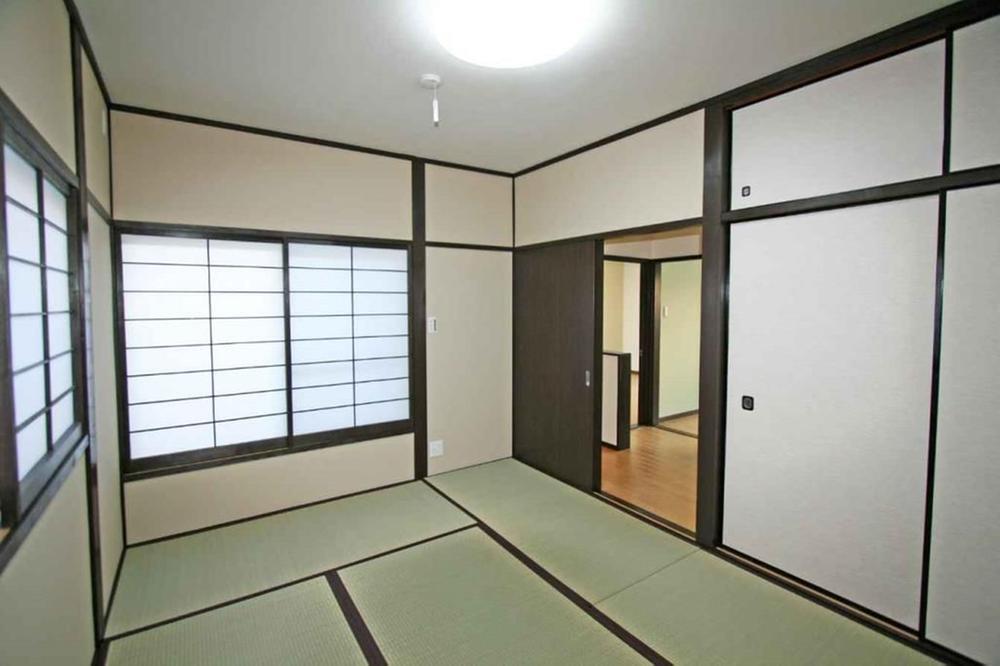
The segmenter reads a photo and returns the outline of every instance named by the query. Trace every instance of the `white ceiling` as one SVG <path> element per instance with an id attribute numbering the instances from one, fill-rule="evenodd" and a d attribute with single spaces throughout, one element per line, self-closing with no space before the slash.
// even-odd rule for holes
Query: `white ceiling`
<path id="1" fill-rule="evenodd" d="M 547 64 L 518 70 L 490 70 L 458 61 L 437 44 L 428 26 L 425 0 L 76 0 L 114 102 L 312 136 L 512 172 L 642 122 L 715 95 L 945 5 L 948 0 L 607 0 L 602 22 L 569 53 Z M 431 126 L 429 92 L 418 87 L 419 76 L 427 71 L 442 75 L 440 129 Z"/>

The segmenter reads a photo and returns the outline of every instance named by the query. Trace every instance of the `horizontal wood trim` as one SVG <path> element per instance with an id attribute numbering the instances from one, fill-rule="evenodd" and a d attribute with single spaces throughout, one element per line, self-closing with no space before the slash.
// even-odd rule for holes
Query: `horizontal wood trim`
<path id="1" fill-rule="evenodd" d="M 413 240 L 352 236 L 256 229 L 249 229 L 221 226 L 194 225 L 132 220 L 112 219 L 109 223 L 120 233 L 138 233 L 182 237 L 205 238 L 228 240 L 267 240 L 297 242 L 325 242 L 333 244 L 340 242 L 357 245 L 366 245 L 403 248 L 411 247 Z"/>
<path id="2" fill-rule="evenodd" d="M 1000 183 L 1000 165 L 954 172 L 944 175 L 814 197 L 727 211 L 722 214 L 722 221 L 729 224 L 854 206 L 871 204 L 929 195 L 936 195 L 946 191 L 989 184 Z"/>
<path id="3" fill-rule="evenodd" d="M 273 439 L 207 448 L 127 461 L 123 461 L 123 481 L 127 482 L 206 469 L 273 457 L 385 438 L 414 432 L 413 420 L 406 420 L 361 426 L 348 429 Z"/>
<path id="4" fill-rule="evenodd" d="M 475 250 L 486 251 L 509 252 L 513 251 L 512 247 L 477 244 L 458 243 L 444 242 L 428 241 L 424 244 L 428 247 Z"/>

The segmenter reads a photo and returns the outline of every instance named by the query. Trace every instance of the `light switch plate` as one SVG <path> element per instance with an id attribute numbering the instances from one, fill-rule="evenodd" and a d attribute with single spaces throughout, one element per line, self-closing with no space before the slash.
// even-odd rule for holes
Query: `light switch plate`
<path id="1" fill-rule="evenodd" d="M 427 333 L 436 333 L 438 329 L 438 323 L 436 317 L 427 317 Z"/>
<path id="2" fill-rule="evenodd" d="M 443 440 L 435 440 L 428 443 L 428 447 L 429 457 L 438 457 L 444 454 L 444 444 Z"/>

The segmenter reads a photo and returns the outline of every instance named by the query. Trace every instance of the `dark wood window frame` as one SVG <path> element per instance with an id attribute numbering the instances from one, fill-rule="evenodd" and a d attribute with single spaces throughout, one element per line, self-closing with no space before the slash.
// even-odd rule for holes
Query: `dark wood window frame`
<path id="1" fill-rule="evenodd" d="M 73 401 L 73 425 L 54 442 L 48 440 L 48 449 L 44 455 L 22 479 L 18 479 L 16 433 L 11 356 L 11 334 L 9 304 L 7 241 L 7 206 L 4 157 L 0 152 L 0 191 L 5 196 L 0 211 L 0 319 L 0 422 L 4 423 L 0 431 L 0 506 L 3 528 L 16 528 L 64 468 L 64 463 L 83 449 L 88 440 L 88 433 L 84 364 L 84 290 L 81 282 L 82 238 L 79 208 L 82 204 L 76 184 L 66 178 L 64 172 L 52 164 L 45 149 L 37 149 L 33 141 L 17 131 L 20 119 L 0 112 L 0 137 L 4 146 L 9 146 L 35 170 L 39 205 L 39 211 L 32 214 L 44 220 L 43 183 L 48 182 L 67 198 L 67 237 L 69 289 L 71 361 Z M 46 329 L 43 323 L 43 364 L 49 364 Z M 52 409 L 46 378 L 46 413 Z M 47 319 L 43 300 L 43 322 Z M 45 297 L 44 269 L 42 291 Z M 40 229 L 40 244 L 44 242 Z"/>
<path id="2" fill-rule="evenodd" d="M 407 241 L 373 238 L 168 224 L 116 220 L 112 223 L 111 238 L 114 302 L 116 377 L 118 392 L 119 445 L 125 481 L 183 472 L 352 443 L 415 432 L 415 398 L 417 391 L 414 367 L 415 299 L 413 242 Z M 287 435 L 275 438 L 133 459 L 130 452 L 124 309 L 122 271 L 121 238 L 122 234 L 135 234 L 213 240 L 248 241 L 268 241 L 281 243 L 283 249 L 285 346 L 285 391 L 289 426 Z M 408 419 L 294 436 L 291 426 L 292 408 L 290 309 L 289 266 L 287 256 L 289 243 L 315 244 L 348 247 L 364 247 L 407 250 L 407 314 L 409 401 L 410 407 Z"/>

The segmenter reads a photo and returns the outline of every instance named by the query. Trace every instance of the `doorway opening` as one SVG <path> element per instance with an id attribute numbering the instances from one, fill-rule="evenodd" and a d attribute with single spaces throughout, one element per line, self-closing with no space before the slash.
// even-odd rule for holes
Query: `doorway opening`
<path id="1" fill-rule="evenodd" d="M 701 282 L 701 226 L 697 225 L 661 232 L 605 239 L 602 286 L 603 330 L 600 491 L 609 498 L 693 536 L 696 521 Z"/>

